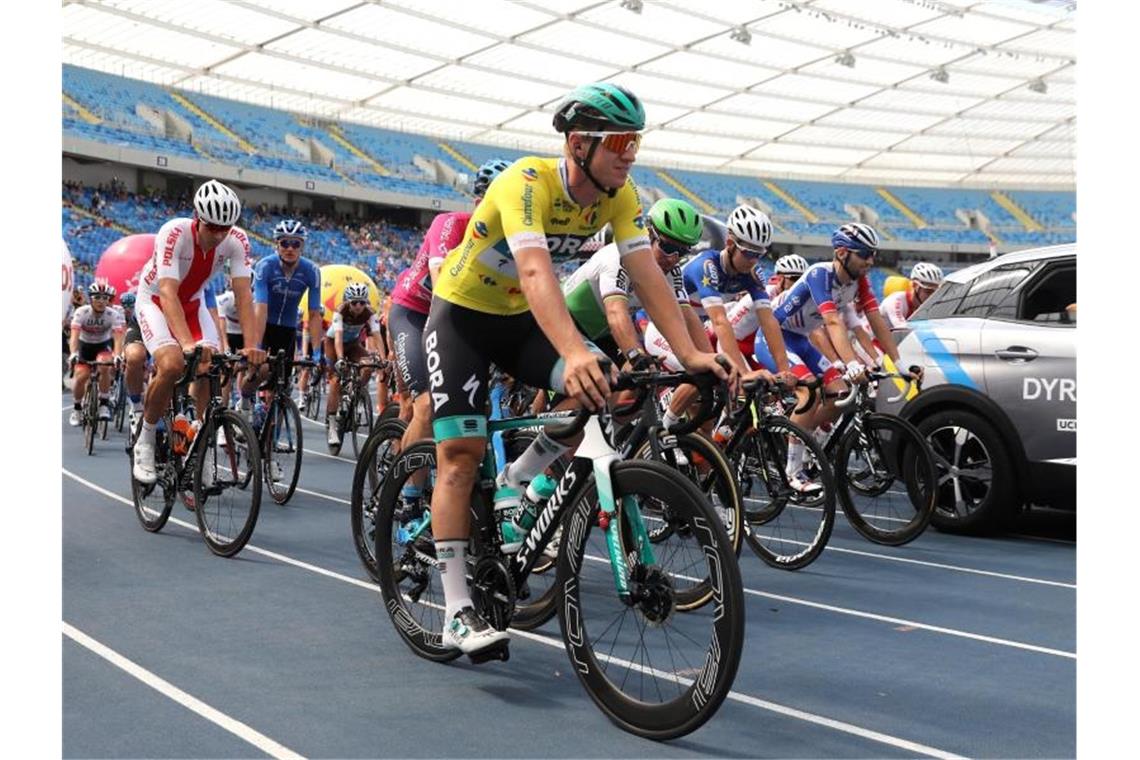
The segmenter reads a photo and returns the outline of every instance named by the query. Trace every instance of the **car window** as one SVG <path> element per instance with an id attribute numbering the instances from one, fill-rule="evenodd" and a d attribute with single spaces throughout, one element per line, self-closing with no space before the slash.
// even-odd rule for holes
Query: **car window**
<path id="1" fill-rule="evenodd" d="M 1035 269 L 1039 262 L 1022 262 L 998 267 L 974 279 L 969 285 L 969 289 L 954 312 L 956 316 L 985 318 L 989 316 L 992 310 L 1005 299 Z"/>
<path id="2" fill-rule="evenodd" d="M 1018 316 L 1019 320 L 1037 323 L 1048 323 L 1072 325 L 1076 323 L 1076 265 L 1067 263 L 1049 267 L 1025 289 Z"/>
<path id="3" fill-rule="evenodd" d="M 963 296 L 969 290 L 969 283 L 959 283 L 944 281 L 938 288 L 914 313 L 909 319 L 913 321 L 924 319 L 939 318 L 953 315 Z"/>

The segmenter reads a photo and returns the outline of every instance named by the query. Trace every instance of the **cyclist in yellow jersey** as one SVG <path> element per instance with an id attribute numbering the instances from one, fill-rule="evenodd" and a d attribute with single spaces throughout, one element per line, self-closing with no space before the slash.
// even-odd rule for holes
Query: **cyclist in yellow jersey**
<path id="1" fill-rule="evenodd" d="M 625 88 L 606 82 L 577 87 L 555 109 L 554 128 L 565 135 L 563 158 L 523 157 L 495 178 L 470 219 L 460 246 L 450 251 L 441 268 L 424 334 L 437 452 L 437 477 L 431 505 L 432 527 L 446 606 L 443 642 L 472 656 L 506 644 L 507 633 L 493 629 L 475 612 L 468 591 L 465 565 L 470 526 L 468 505 L 486 443 L 487 380 L 491 362 L 528 385 L 564 392 L 592 409 L 600 408 L 610 391 L 608 378 L 568 312 L 553 265 L 574 255 L 583 242 L 608 223 L 639 298 L 688 370 L 728 376 L 714 355 L 694 347 L 671 288 L 653 257 L 636 187 L 630 176 L 646 120 L 640 100 Z"/>

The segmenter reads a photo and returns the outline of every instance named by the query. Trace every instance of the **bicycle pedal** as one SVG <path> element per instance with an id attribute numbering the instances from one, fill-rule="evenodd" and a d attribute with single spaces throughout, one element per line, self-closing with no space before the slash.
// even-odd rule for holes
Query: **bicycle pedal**
<path id="1" fill-rule="evenodd" d="M 510 654 L 509 649 L 509 640 L 508 640 L 479 651 L 467 654 L 471 664 L 482 664 L 494 660 L 498 660 L 504 662 L 509 661 Z"/>

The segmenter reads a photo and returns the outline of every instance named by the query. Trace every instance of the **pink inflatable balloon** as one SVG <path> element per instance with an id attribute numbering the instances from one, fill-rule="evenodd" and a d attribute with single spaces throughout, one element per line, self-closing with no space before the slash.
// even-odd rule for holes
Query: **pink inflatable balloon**
<path id="1" fill-rule="evenodd" d="M 116 296 L 113 303 L 119 303 L 121 295 L 136 288 L 140 279 L 140 271 L 149 260 L 153 252 L 155 234 L 138 234 L 122 238 L 109 246 L 101 255 L 95 270 L 95 279 L 106 279 L 116 290 Z"/>

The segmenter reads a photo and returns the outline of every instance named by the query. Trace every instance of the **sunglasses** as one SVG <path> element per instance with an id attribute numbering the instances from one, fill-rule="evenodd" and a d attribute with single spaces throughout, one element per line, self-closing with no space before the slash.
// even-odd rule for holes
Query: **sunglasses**
<path id="1" fill-rule="evenodd" d="M 756 249 L 745 246 L 733 238 L 734 243 L 736 248 L 747 258 L 755 260 L 766 256 L 768 252 L 767 249 Z"/>
<path id="2" fill-rule="evenodd" d="M 872 259 L 877 253 L 877 250 L 865 251 L 851 249 L 847 249 L 850 250 L 861 259 L 866 260 Z"/>
<path id="3" fill-rule="evenodd" d="M 651 236 L 653 242 L 657 244 L 663 253 L 669 256 L 679 257 L 687 254 L 691 252 L 691 247 L 686 245 L 670 241 L 654 233 Z"/>
<path id="4" fill-rule="evenodd" d="M 576 133 L 587 136 L 601 138 L 603 147 L 612 152 L 623 155 L 632 146 L 635 151 L 639 148 L 642 137 L 640 132 L 604 132 L 582 131 Z"/>
<path id="5" fill-rule="evenodd" d="M 206 229 L 213 233 L 219 233 L 228 232 L 232 227 L 232 225 L 219 225 L 202 221 L 201 224 L 205 226 Z"/>
<path id="6" fill-rule="evenodd" d="M 304 243 L 299 239 L 282 239 L 277 241 L 277 245 L 282 248 L 291 249 L 300 249 Z"/>
<path id="7" fill-rule="evenodd" d="M 110 301 L 111 297 L 107 295 L 91 295 L 90 298 L 93 301 Z"/>

